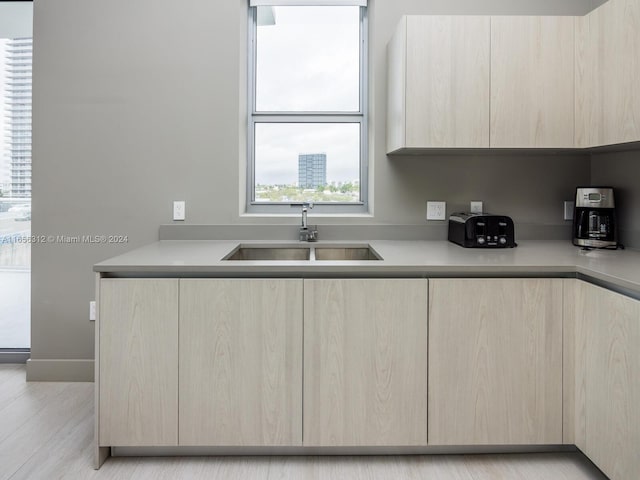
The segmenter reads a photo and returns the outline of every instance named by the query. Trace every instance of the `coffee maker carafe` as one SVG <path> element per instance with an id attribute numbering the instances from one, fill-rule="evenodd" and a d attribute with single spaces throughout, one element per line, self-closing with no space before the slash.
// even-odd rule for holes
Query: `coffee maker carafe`
<path id="1" fill-rule="evenodd" d="M 618 244 L 614 197 L 613 189 L 609 187 L 578 187 L 576 191 L 575 207 L 573 225 L 573 244 L 579 246 L 590 248 L 617 248 Z"/>

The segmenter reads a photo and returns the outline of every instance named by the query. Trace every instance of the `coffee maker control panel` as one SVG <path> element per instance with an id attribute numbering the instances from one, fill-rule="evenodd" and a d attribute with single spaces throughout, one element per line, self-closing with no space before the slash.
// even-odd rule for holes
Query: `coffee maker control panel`
<path id="1" fill-rule="evenodd" d="M 613 190 L 610 188 L 584 188 L 577 188 L 576 203 L 576 208 L 608 208 L 612 209 L 615 208 L 613 194 Z"/>

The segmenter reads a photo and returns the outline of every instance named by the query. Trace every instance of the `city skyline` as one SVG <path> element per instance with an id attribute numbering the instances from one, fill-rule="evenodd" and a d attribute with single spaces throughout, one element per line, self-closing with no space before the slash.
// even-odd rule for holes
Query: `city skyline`
<path id="1" fill-rule="evenodd" d="M 4 38 L 0 38 L 0 190 L 6 191 L 10 182 L 10 171 L 9 166 L 10 160 L 8 154 L 8 147 L 6 135 L 6 109 L 4 88 L 5 82 L 5 46 L 8 39 Z"/>
<path id="2" fill-rule="evenodd" d="M 17 38 L 6 41 L 4 47 L 4 103 L 6 107 L 4 130 L 8 136 L 9 140 L 5 149 L 10 160 L 10 188 L 8 193 L 13 197 L 26 198 L 31 198 L 31 127 L 32 105 L 32 61 L 33 43 L 32 38 Z"/>
<path id="3" fill-rule="evenodd" d="M 329 124 L 325 123 L 307 123 L 301 124 L 279 123 L 273 124 L 257 123 L 255 133 L 255 183 L 263 185 L 295 185 L 298 181 L 298 158 L 300 154 L 308 152 L 324 152 L 327 156 L 326 174 L 328 182 L 350 182 L 360 177 L 360 126 L 356 123 Z"/>

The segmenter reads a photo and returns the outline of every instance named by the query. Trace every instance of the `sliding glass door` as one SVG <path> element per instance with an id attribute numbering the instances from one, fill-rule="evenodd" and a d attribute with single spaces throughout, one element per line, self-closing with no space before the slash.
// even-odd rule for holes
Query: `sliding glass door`
<path id="1" fill-rule="evenodd" d="M 31 231 L 31 130 L 32 82 L 32 2 L 0 2 L 0 221 L 0 353 L 18 350 L 28 350 L 30 346 L 30 299 L 31 253 L 30 247 Z"/>

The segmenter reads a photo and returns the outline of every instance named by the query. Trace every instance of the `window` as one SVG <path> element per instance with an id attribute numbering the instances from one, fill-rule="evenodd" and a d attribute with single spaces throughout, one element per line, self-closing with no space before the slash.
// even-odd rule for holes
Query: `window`
<path id="1" fill-rule="evenodd" d="M 366 70 L 367 13 L 365 0 L 326 1 L 250 0 L 250 26 L 247 200 L 247 211 L 254 213 L 290 213 L 292 204 L 314 202 L 314 213 L 359 213 L 367 211 L 367 93 Z"/>

